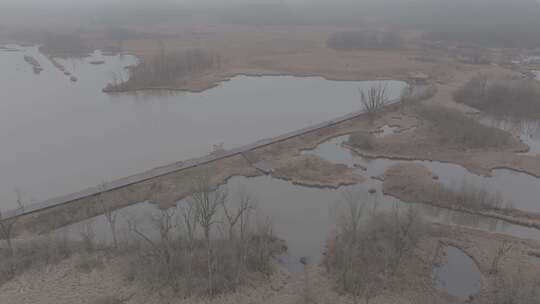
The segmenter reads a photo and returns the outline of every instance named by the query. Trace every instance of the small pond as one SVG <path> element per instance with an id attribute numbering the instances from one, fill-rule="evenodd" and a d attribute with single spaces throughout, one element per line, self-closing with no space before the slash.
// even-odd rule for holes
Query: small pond
<path id="1" fill-rule="evenodd" d="M 107 95 L 100 90 L 113 79 L 127 79 L 127 66 L 137 64 L 137 59 L 130 55 L 107 56 L 97 51 L 87 58 L 65 60 L 56 58 L 57 66 L 34 47 L 9 46 L 18 52 L 0 52 L 0 82 L 5 89 L 0 91 L 0 139 L 2 143 L 2 156 L 0 160 L 0 209 L 15 208 L 15 188 L 20 189 L 28 196 L 41 201 L 167 164 L 210 153 L 213 145 L 222 143 L 228 149 L 292 131 L 317 123 L 329 120 L 361 109 L 358 90 L 380 83 L 371 81 L 331 81 L 316 77 L 253 77 L 239 76 L 201 93 L 158 91 Z M 397 99 L 406 83 L 398 81 L 382 81 L 387 85 L 388 98 Z M 38 74 L 34 73 L 24 56 L 33 56 L 43 70 Z M 78 81 L 70 81 L 72 75 Z M 57 65 L 63 66 L 64 72 Z"/>
<path id="2" fill-rule="evenodd" d="M 451 246 L 445 247 L 445 256 L 444 261 L 441 265 L 434 268 L 433 273 L 435 286 L 462 300 L 465 300 L 479 292 L 481 288 L 481 275 L 475 262 L 471 258 L 458 248 Z"/>

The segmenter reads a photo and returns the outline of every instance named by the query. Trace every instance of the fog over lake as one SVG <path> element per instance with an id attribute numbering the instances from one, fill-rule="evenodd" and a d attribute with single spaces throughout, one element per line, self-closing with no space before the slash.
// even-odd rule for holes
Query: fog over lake
<path id="1" fill-rule="evenodd" d="M 337 82 L 315 77 L 304 78 L 286 77 L 253 77 L 239 76 L 203 93 L 188 93 L 176 91 L 157 91 L 108 95 L 100 91 L 112 78 L 114 73 L 123 73 L 127 78 L 125 67 L 137 63 L 137 58 L 128 55 L 104 56 L 97 52 L 89 58 L 64 60 L 57 60 L 79 80 L 74 83 L 33 47 L 28 47 L 19 52 L 0 52 L 0 64 L 3 68 L 0 72 L 0 81 L 10 90 L 3 90 L 0 107 L 0 139 L 3 147 L 0 162 L 0 200 L 4 208 L 14 206 L 15 189 L 19 189 L 28 196 L 39 201 L 174 162 L 211 153 L 213 145 L 222 143 L 228 149 L 295 130 L 361 109 L 358 89 L 372 86 L 374 82 Z M 45 70 L 38 75 L 33 73 L 30 65 L 24 61 L 24 54 L 33 55 Z M 398 97 L 406 83 L 395 81 L 388 81 L 388 95 L 394 98 Z M 105 64 L 93 65 L 88 62 L 105 59 Z"/>

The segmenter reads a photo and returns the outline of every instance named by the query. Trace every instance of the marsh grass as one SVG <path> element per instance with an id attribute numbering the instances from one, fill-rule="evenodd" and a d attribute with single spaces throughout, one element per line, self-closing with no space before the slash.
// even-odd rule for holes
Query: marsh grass
<path id="1" fill-rule="evenodd" d="M 463 114 L 456 110 L 440 106 L 431 106 L 418 106 L 417 111 L 422 118 L 426 119 L 432 129 L 433 128 L 441 144 L 457 145 L 462 147 L 471 149 L 492 148 L 499 148 L 511 143 L 512 139 L 511 134 L 501 130 L 481 124 L 474 119 Z"/>

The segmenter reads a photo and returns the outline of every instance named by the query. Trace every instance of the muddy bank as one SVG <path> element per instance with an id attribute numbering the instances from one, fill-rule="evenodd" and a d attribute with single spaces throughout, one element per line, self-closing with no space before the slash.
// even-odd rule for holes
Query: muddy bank
<path id="1" fill-rule="evenodd" d="M 402 163 L 390 167 L 384 174 L 383 190 L 385 194 L 394 196 L 405 202 L 416 203 L 422 203 L 467 213 L 489 217 L 509 222 L 510 223 L 540 229 L 540 214 L 520 210 L 511 208 L 490 208 L 486 207 L 480 210 L 471 207 L 467 207 L 467 202 L 459 202 L 459 200 L 452 190 L 446 189 L 427 168 L 420 164 Z"/>
<path id="2" fill-rule="evenodd" d="M 368 149 L 361 149 L 351 145 L 346 146 L 364 157 L 373 158 L 384 158 L 400 160 L 424 160 L 437 161 L 458 164 L 466 168 L 473 173 L 489 176 L 494 169 L 508 169 L 526 173 L 540 178 L 540 157 L 521 154 L 528 151 L 529 147 L 517 138 L 511 138 L 508 142 L 497 147 L 475 148 L 467 148 L 462 145 L 442 141 L 436 131 L 421 117 L 411 108 L 405 108 L 402 113 L 407 116 L 415 118 L 417 127 L 410 131 L 397 135 L 373 139 L 373 145 Z"/>

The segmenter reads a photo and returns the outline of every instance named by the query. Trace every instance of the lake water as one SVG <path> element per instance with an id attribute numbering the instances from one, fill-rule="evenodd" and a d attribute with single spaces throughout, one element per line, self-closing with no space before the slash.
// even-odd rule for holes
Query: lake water
<path id="1" fill-rule="evenodd" d="M 493 170 L 491 177 L 480 176 L 472 173 L 463 167 L 455 164 L 437 162 L 435 161 L 408 161 L 424 165 L 434 174 L 438 175 L 439 181 L 447 187 L 454 189 L 459 189 L 464 183 L 476 185 L 478 187 L 492 193 L 499 193 L 502 197 L 507 205 L 511 205 L 516 208 L 527 211 L 540 212 L 540 179 L 530 175 L 510 170 L 502 169 Z M 333 163 L 339 163 L 354 167 L 359 165 L 367 169 L 362 174 L 372 177 L 381 177 L 390 166 L 407 161 L 384 159 L 367 159 L 360 156 L 348 149 L 340 145 L 347 140 L 349 136 L 341 136 L 332 139 L 321 144 L 316 149 L 303 152 L 306 154 L 311 154 L 316 155 Z"/>
<path id="2" fill-rule="evenodd" d="M 445 247 L 446 259 L 439 267 L 435 267 L 433 274 L 434 276 L 435 286 L 462 300 L 466 300 L 480 291 L 481 287 L 481 275 L 477 266 L 474 261 L 461 250 L 452 246 Z"/>
<path id="3" fill-rule="evenodd" d="M 0 160 L 0 209 L 15 208 L 15 189 L 20 189 L 25 195 L 25 200 L 35 199 L 39 201 L 76 191 L 108 181 L 141 172 L 158 166 L 210 153 L 213 145 L 223 143 L 225 148 L 231 148 L 298 129 L 361 109 L 358 89 L 372 86 L 375 82 L 337 82 L 314 77 L 303 78 L 287 77 L 237 77 L 203 93 L 191 93 L 167 91 L 108 95 L 100 90 L 115 77 L 127 79 L 126 67 L 137 63 L 137 58 L 127 55 L 105 56 L 98 51 L 88 58 L 77 60 L 56 60 L 79 80 L 73 82 L 34 47 L 10 46 L 20 51 L 0 51 L 0 141 L 2 145 L 2 156 Z M 390 98 L 398 97 L 406 83 L 397 81 L 386 81 Z M 24 59 L 25 54 L 33 56 L 44 70 L 39 74 L 34 74 L 30 65 Z M 93 65 L 89 61 L 105 60 L 105 64 Z"/>
<path id="4" fill-rule="evenodd" d="M 382 194 L 382 182 L 372 179 L 353 186 L 342 187 L 335 190 L 304 187 L 267 176 L 253 178 L 241 177 L 232 177 L 225 186 L 229 195 L 229 201 L 232 206 L 238 201 L 238 193 L 243 191 L 250 194 L 257 202 L 257 217 L 269 217 L 273 223 L 274 233 L 286 242 L 289 252 L 279 257 L 291 271 L 302 271 L 302 266 L 299 262 L 300 257 L 307 257 L 310 262 L 317 263 L 321 260 L 327 239 L 336 231 L 336 220 L 344 209 L 343 192 L 355 193 L 364 205 L 365 219 L 373 212 L 394 210 L 396 206 L 401 209 L 413 206 L 426 221 L 454 225 L 458 225 L 524 238 L 540 240 L 540 231 L 496 220 L 421 204 L 412 204 L 404 203 L 393 197 Z M 117 227 L 122 238 L 130 238 L 128 221 L 136 222 L 138 229 L 154 237 L 159 237 L 158 229 L 154 220 L 160 212 L 154 205 L 147 203 L 140 203 L 118 210 Z M 112 238 L 105 216 L 99 216 L 89 220 L 61 228 L 57 233 L 67 233 L 73 239 L 80 239 L 80 232 L 90 223 L 95 231 L 97 241 L 111 242 Z M 376 189 L 376 194 L 370 194 L 369 189 Z M 218 231 L 216 226 L 214 232 Z"/>
<path id="5" fill-rule="evenodd" d="M 376 179 L 370 179 L 360 184 L 341 188 L 336 190 L 304 187 L 267 176 L 253 178 L 233 177 L 226 184 L 231 200 L 235 202 L 235 194 L 241 189 L 253 195 L 257 200 L 257 205 L 261 215 L 268 216 L 273 220 L 275 234 L 286 241 L 289 248 L 288 253 L 280 257 L 290 270 L 300 271 L 303 266 L 297 262 L 300 257 L 307 257 L 314 262 L 319 261 L 326 241 L 335 229 L 336 219 L 343 207 L 342 199 L 343 191 L 355 192 L 365 204 L 366 214 L 372 211 L 392 210 L 395 206 L 402 208 L 414 206 L 425 220 L 450 225 L 458 225 L 528 239 L 540 240 L 540 231 L 494 219 L 449 210 L 421 204 L 409 204 L 382 193 L 382 182 Z M 507 170 L 496 170 L 491 178 L 475 175 L 458 165 L 437 162 L 415 161 L 424 165 L 439 177 L 439 181 L 448 187 L 455 187 L 465 180 L 483 187 L 490 191 L 501 191 L 503 197 L 514 202 L 515 206 L 527 210 L 537 210 L 538 202 L 534 200 L 540 195 L 540 181 L 532 176 Z M 316 155 L 334 163 L 342 163 L 352 167 L 359 164 L 367 169 L 358 169 L 360 174 L 370 177 L 381 176 L 390 166 L 400 162 L 386 159 L 368 160 L 354 154 L 349 150 L 341 146 L 342 141 L 347 140 L 347 136 L 340 136 L 324 142 L 314 149 L 303 153 Z M 157 236 L 157 229 L 151 219 L 158 211 L 155 206 L 147 203 L 141 203 L 119 210 L 120 218 L 119 225 L 123 235 L 128 236 L 128 219 L 138 218 L 142 229 Z M 111 236 L 104 215 L 91 219 L 98 240 L 111 241 Z M 78 223 L 60 229 L 67 232 L 76 239 L 85 223 Z M 372 189 L 377 190 L 373 195 L 368 192 Z"/>

